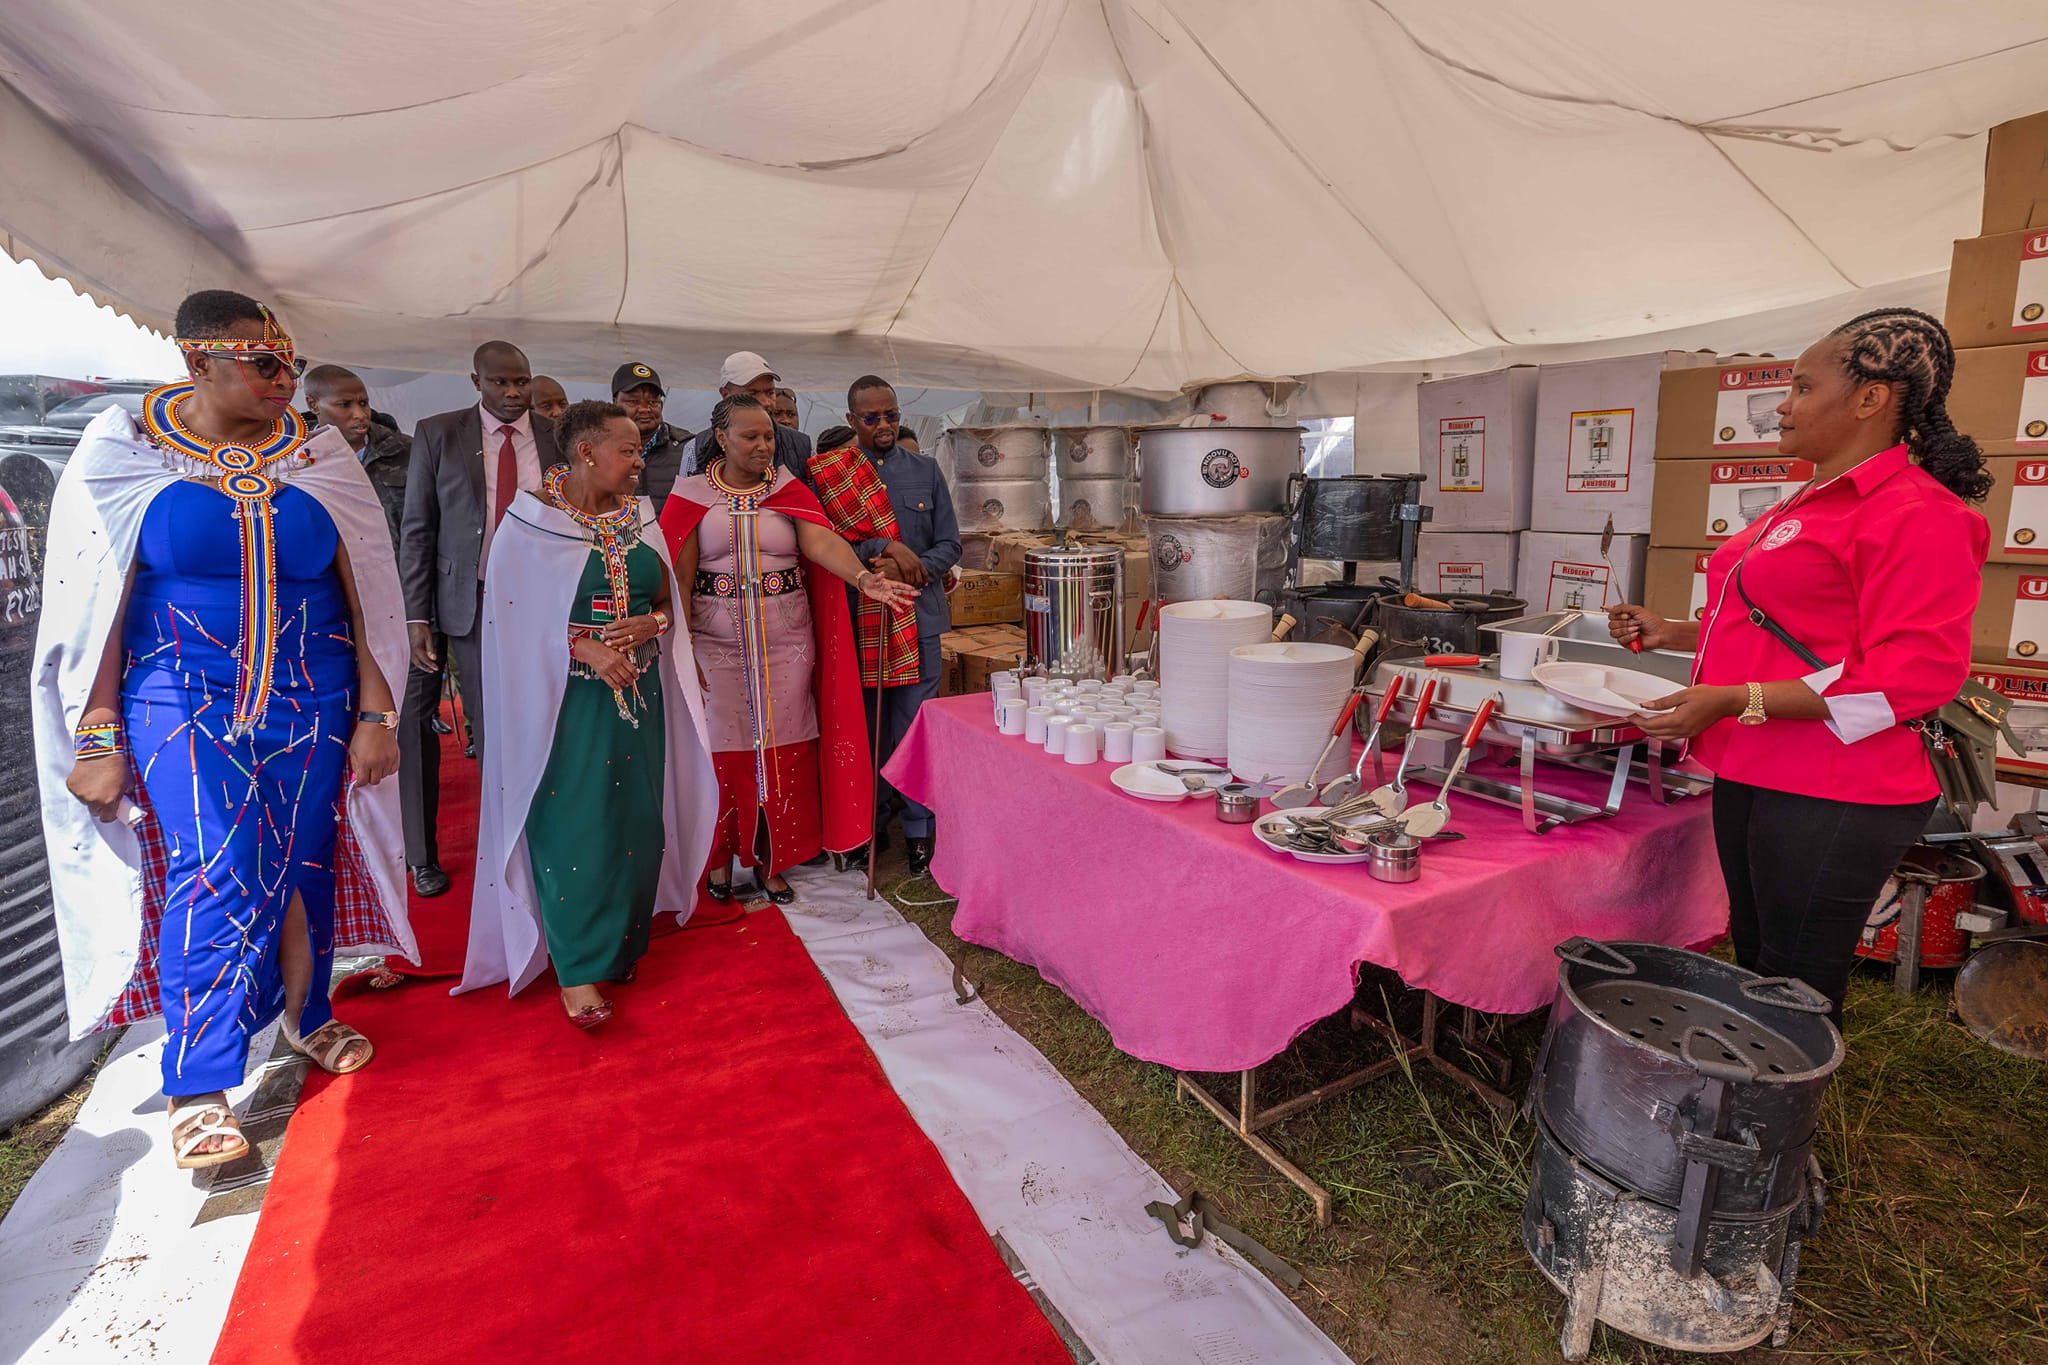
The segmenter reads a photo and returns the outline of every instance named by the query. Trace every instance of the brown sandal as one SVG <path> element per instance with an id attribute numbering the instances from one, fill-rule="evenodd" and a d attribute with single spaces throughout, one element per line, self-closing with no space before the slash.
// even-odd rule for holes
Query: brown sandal
<path id="1" fill-rule="evenodd" d="M 250 1148 L 231 1109 L 219 1100 L 192 1096 L 202 1102 L 181 1104 L 176 1099 L 169 1113 L 176 1166 L 181 1169 L 205 1168 L 230 1162 L 247 1154 Z M 213 1137 L 233 1138 L 233 1144 L 212 1152 L 197 1152 L 196 1147 Z"/>
<path id="2" fill-rule="evenodd" d="M 300 1039 L 289 1026 L 281 1029 L 287 1043 L 293 1050 L 306 1057 L 322 1070 L 334 1075 L 349 1074 L 367 1065 L 374 1056 L 374 1048 L 366 1037 L 350 1026 L 338 1020 L 331 1020 L 306 1038 Z M 353 1045 L 361 1044 L 361 1049 L 355 1060 L 345 1065 L 337 1065 L 337 1061 Z"/>

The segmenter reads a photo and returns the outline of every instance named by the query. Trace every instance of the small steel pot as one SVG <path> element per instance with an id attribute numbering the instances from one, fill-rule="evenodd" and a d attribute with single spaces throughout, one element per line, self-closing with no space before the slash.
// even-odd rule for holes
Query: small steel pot
<path id="1" fill-rule="evenodd" d="M 1368 840 L 1369 857 L 1367 861 L 1367 871 L 1374 879 L 1391 883 L 1410 883 L 1419 879 L 1421 858 L 1421 839 L 1400 831 L 1386 830 L 1371 835 Z"/>
<path id="2" fill-rule="evenodd" d="M 1215 817 L 1221 822 L 1234 824 L 1251 824 L 1257 820 L 1262 803 L 1262 797 L 1246 783 L 1230 783 L 1217 786 L 1215 798 Z"/>

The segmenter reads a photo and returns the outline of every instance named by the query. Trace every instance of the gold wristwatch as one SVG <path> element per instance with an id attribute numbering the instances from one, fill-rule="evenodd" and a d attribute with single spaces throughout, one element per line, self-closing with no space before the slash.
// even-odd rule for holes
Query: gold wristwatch
<path id="1" fill-rule="evenodd" d="M 383 712 L 364 710 L 358 710 L 357 722 L 378 725 L 389 730 L 395 730 L 399 722 L 399 714 L 395 711 Z"/>
<path id="2" fill-rule="evenodd" d="M 1746 726 L 1762 725 L 1768 718 L 1765 710 L 1763 685 L 1759 682 L 1752 681 L 1747 684 L 1747 705 L 1737 718 L 1739 724 Z"/>

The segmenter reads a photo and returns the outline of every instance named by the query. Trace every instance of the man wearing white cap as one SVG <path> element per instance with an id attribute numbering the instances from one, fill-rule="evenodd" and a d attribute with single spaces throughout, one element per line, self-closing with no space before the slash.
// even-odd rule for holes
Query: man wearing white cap
<path id="1" fill-rule="evenodd" d="M 719 393 L 722 398 L 743 392 L 751 393 L 767 408 L 773 404 L 780 377 L 760 354 L 751 352 L 740 352 L 727 356 L 721 368 Z M 808 487 L 812 486 L 808 464 L 813 451 L 810 438 L 796 429 L 775 424 L 775 464 Z M 695 449 L 695 473 L 703 473 L 717 453 L 713 445 L 714 433 L 708 429 L 698 437 Z"/>

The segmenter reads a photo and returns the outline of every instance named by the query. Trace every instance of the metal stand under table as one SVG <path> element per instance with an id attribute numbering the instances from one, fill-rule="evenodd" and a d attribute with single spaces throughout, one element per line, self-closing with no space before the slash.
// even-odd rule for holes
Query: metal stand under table
<path id="1" fill-rule="evenodd" d="M 1240 1071 L 1236 1114 L 1188 1071 L 1176 1072 L 1177 1097 L 1192 1097 L 1272 1168 L 1312 1199 L 1319 1225 L 1328 1227 L 1334 1222 L 1333 1195 L 1260 1135 L 1261 1131 L 1324 1100 L 1335 1097 L 1398 1069 L 1406 1071 L 1420 1060 L 1462 1084 L 1501 1113 L 1512 1117 L 1516 1106 L 1503 1091 L 1511 1079 L 1511 1062 L 1506 1054 L 1478 1037 L 1478 1010 L 1452 1004 L 1422 990 L 1422 1021 L 1418 1036 L 1410 1039 L 1390 1020 L 1353 1005 L 1347 1019 L 1353 1029 L 1371 1028 L 1394 1047 L 1393 1055 L 1261 1111 L 1257 1105 L 1257 1066 Z M 1457 1022 L 1442 1025 L 1465 1054 L 1482 1062 L 1492 1079 L 1482 1079 L 1455 1062 L 1438 1047 L 1439 1008 L 1457 1011 Z"/>

